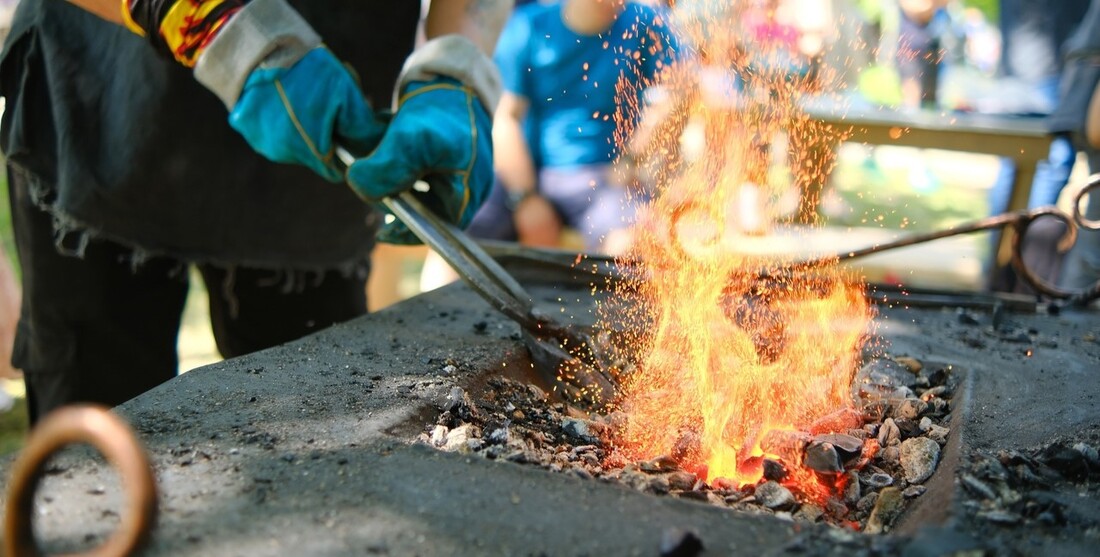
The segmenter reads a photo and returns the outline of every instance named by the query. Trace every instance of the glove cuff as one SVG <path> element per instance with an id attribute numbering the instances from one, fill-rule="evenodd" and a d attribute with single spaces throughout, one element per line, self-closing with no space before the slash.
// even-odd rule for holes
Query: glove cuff
<path id="1" fill-rule="evenodd" d="M 397 85 L 396 96 L 400 97 L 401 93 L 411 81 L 429 81 L 441 76 L 454 78 L 473 89 L 490 115 L 493 114 L 501 96 L 502 82 L 499 71 L 493 61 L 474 43 L 462 35 L 446 35 L 428 41 L 409 56 L 404 65 Z"/>
<path id="2" fill-rule="evenodd" d="M 233 108 L 249 75 L 258 67 L 271 68 L 289 68 L 313 49 L 321 45 L 321 38 L 298 13 L 284 0 L 252 0 L 224 24 L 199 58 L 194 69 L 195 78 L 220 98 L 229 109 Z"/>

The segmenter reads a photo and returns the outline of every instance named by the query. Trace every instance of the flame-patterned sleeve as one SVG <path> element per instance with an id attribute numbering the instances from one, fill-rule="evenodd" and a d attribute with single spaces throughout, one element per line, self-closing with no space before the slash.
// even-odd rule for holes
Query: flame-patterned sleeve
<path id="1" fill-rule="evenodd" d="M 249 0 L 120 0 L 124 23 L 130 30 L 149 39 L 159 49 L 169 54 L 184 66 L 194 67 L 200 55 L 226 22 L 246 4 Z"/>

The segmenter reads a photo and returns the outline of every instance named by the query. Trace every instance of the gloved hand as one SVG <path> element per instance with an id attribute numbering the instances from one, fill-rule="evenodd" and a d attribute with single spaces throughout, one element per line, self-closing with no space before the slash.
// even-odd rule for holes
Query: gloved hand
<path id="1" fill-rule="evenodd" d="M 334 163 L 334 147 L 337 143 L 355 151 L 366 152 L 374 148 L 385 128 L 361 94 L 357 82 L 345 67 L 321 43 L 320 37 L 285 0 L 124 0 L 122 14 L 125 25 L 136 33 L 147 37 L 158 50 L 170 55 L 183 65 L 194 68 L 196 78 L 218 96 L 230 111 L 230 123 L 257 152 L 276 162 L 303 164 L 334 183 L 344 178 Z"/>
<path id="2" fill-rule="evenodd" d="M 366 157 L 358 160 L 347 169 L 347 180 L 355 192 L 372 203 L 411 189 L 417 180 L 424 179 L 431 185 L 430 191 L 416 193 L 423 203 L 442 217 L 465 228 L 488 195 L 492 181 L 491 118 L 471 88 L 454 79 L 439 77 L 429 81 L 415 81 L 408 84 L 400 98 L 398 108 L 377 148 Z M 386 224 L 378 237 L 380 241 L 399 244 L 414 244 L 420 242 L 399 219 Z"/>
<path id="3" fill-rule="evenodd" d="M 386 126 L 375 114 L 362 95 L 356 81 L 327 48 L 317 47 L 289 68 L 256 68 L 249 76 L 238 99 L 229 116 L 230 125 L 241 134 L 258 153 L 275 162 L 303 164 L 334 184 L 343 180 L 342 172 L 334 163 L 334 147 L 339 144 L 354 152 L 370 152 L 381 138 Z"/>

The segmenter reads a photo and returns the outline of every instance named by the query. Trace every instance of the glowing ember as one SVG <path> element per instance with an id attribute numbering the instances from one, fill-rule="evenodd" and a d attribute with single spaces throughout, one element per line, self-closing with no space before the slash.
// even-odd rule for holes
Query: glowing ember
<path id="1" fill-rule="evenodd" d="M 665 83 L 668 96 L 705 138 L 705 149 L 674 172 L 668 168 L 669 144 L 681 136 L 653 142 L 641 165 L 661 182 L 638 225 L 630 260 L 642 262 L 638 281 L 622 291 L 634 315 L 604 308 L 608 319 L 646 324 L 633 331 L 637 368 L 623 376 L 619 407 L 627 416 L 615 439 L 617 449 L 635 461 L 670 454 L 712 482 L 721 477 L 742 485 L 759 482 L 764 474 L 763 456 L 780 461 L 790 470 L 785 482 L 810 497 L 843 487 L 844 476 L 822 479 L 803 466 L 801 450 L 784 450 L 784 443 L 765 443 L 787 432 L 809 432 L 814 422 L 852 404 L 850 387 L 871 316 L 861 288 L 837 267 L 819 268 L 812 273 L 783 273 L 783 258 L 746 255 L 732 248 L 742 237 L 766 231 L 789 181 L 777 187 L 769 185 L 767 142 L 784 131 L 797 151 L 791 158 L 794 183 L 820 182 L 832 159 L 810 156 L 806 145 L 827 145 L 833 140 L 796 112 L 794 99 L 811 81 L 789 67 L 774 68 L 785 59 L 777 49 L 792 46 L 783 33 L 760 34 L 777 40 L 750 45 L 751 55 L 722 40 L 722 34 L 703 30 L 735 30 L 738 20 L 765 30 L 783 26 L 773 8 L 751 13 L 721 5 L 723 9 L 699 10 L 682 23 L 687 36 L 708 37 L 706 48 L 700 48 L 707 69 L 685 68 L 682 77 Z M 715 71 L 728 73 L 718 82 L 746 84 L 735 103 L 709 103 L 700 75 L 713 75 Z M 721 68 L 754 68 L 737 76 Z M 811 194 L 802 205 L 817 203 Z"/>

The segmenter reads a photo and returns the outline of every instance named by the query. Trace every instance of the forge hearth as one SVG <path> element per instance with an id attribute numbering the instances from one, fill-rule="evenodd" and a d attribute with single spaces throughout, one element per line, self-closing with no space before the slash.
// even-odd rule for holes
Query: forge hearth
<path id="1" fill-rule="evenodd" d="M 903 487 L 893 470 L 858 470 L 860 487 L 879 494 L 874 506 L 886 518 L 901 510 L 885 534 L 871 535 L 796 517 L 803 507 L 789 507 L 782 489 L 756 487 L 750 497 L 768 500 L 780 510 L 740 511 L 711 503 L 712 485 L 705 502 L 671 492 L 696 493 L 690 474 L 659 458 L 629 474 L 669 488 L 667 495 L 509 461 L 505 451 L 494 459 L 442 451 L 416 441 L 428 423 L 434 426 L 456 386 L 474 401 L 494 387 L 488 381 L 505 376 L 514 389 L 533 381 L 520 373 L 529 365 L 516 327 L 457 284 L 285 346 L 192 371 L 120 407 L 119 412 L 141 435 L 155 466 L 161 490 L 159 522 L 148 555 L 649 555 L 702 545 L 705 555 L 934 555 L 979 551 L 1000 555 L 1089 555 L 1099 542 L 1100 498 L 1091 449 L 1100 446 L 1100 381 L 1100 321 L 1095 313 L 1052 315 L 1005 313 L 994 328 L 992 313 L 971 309 L 965 324 L 952 306 L 930 309 L 882 308 L 878 316 L 881 355 L 914 357 L 931 370 L 950 362 L 957 385 L 949 406 L 950 424 L 930 417 L 930 424 L 949 429 L 933 476 Z M 56 460 L 38 501 L 37 519 L 45 551 L 72 551 L 104 539 L 117 522 L 122 497 L 107 465 L 76 451 Z M 566 461 L 604 467 L 597 422 L 561 407 L 554 435 L 572 435 Z M 587 289 L 569 286 L 538 268 L 521 278 L 551 312 L 562 306 L 580 322 L 587 316 Z M 538 419 L 518 405 L 504 415 L 514 424 Z M 923 485 L 925 493 L 906 499 L 905 490 Z M 883 408 L 882 429 L 894 408 Z M 482 440 L 500 428 L 485 427 Z M 462 424 L 443 424 L 449 433 Z"/>
<path id="2" fill-rule="evenodd" d="M 768 455 L 743 464 L 763 468 L 763 478 L 755 484 L 741 485 L 722 477 L 707 483 L 705 472 L 693 467 L 691 445 L 699 442 L 697 433 L 685 432 L 671 454 L 657 455 L 648 460 L 632 461 L 617 450 L 615 431 L 623 419 L 622 412 L 588 413 L 555 397 L 543 387 L 504 375 L 490 377 L 479 393 L 468 393 L 460 387 L 453 387 L 437 419 L 417 440 L 441 450 L 540 467 L 550 471 L 622 486 L 649 494 L 699 501 L 749 514 L 765 514 L 802 523 L 820 523 L 878 534 L 889 530 L 912 500 L 924 495 L 950 437 L 951 402 L 960 382 L 951 365 L 927 365 L 909 356 L 895 359 L 873 358 L 857 372 L 852 387 L 853 407 L 841 409 L 817 420 L 805 431 L 772 430 L 761 443 Z M 805 491 L 807 479 L 813 491 Z"/>

